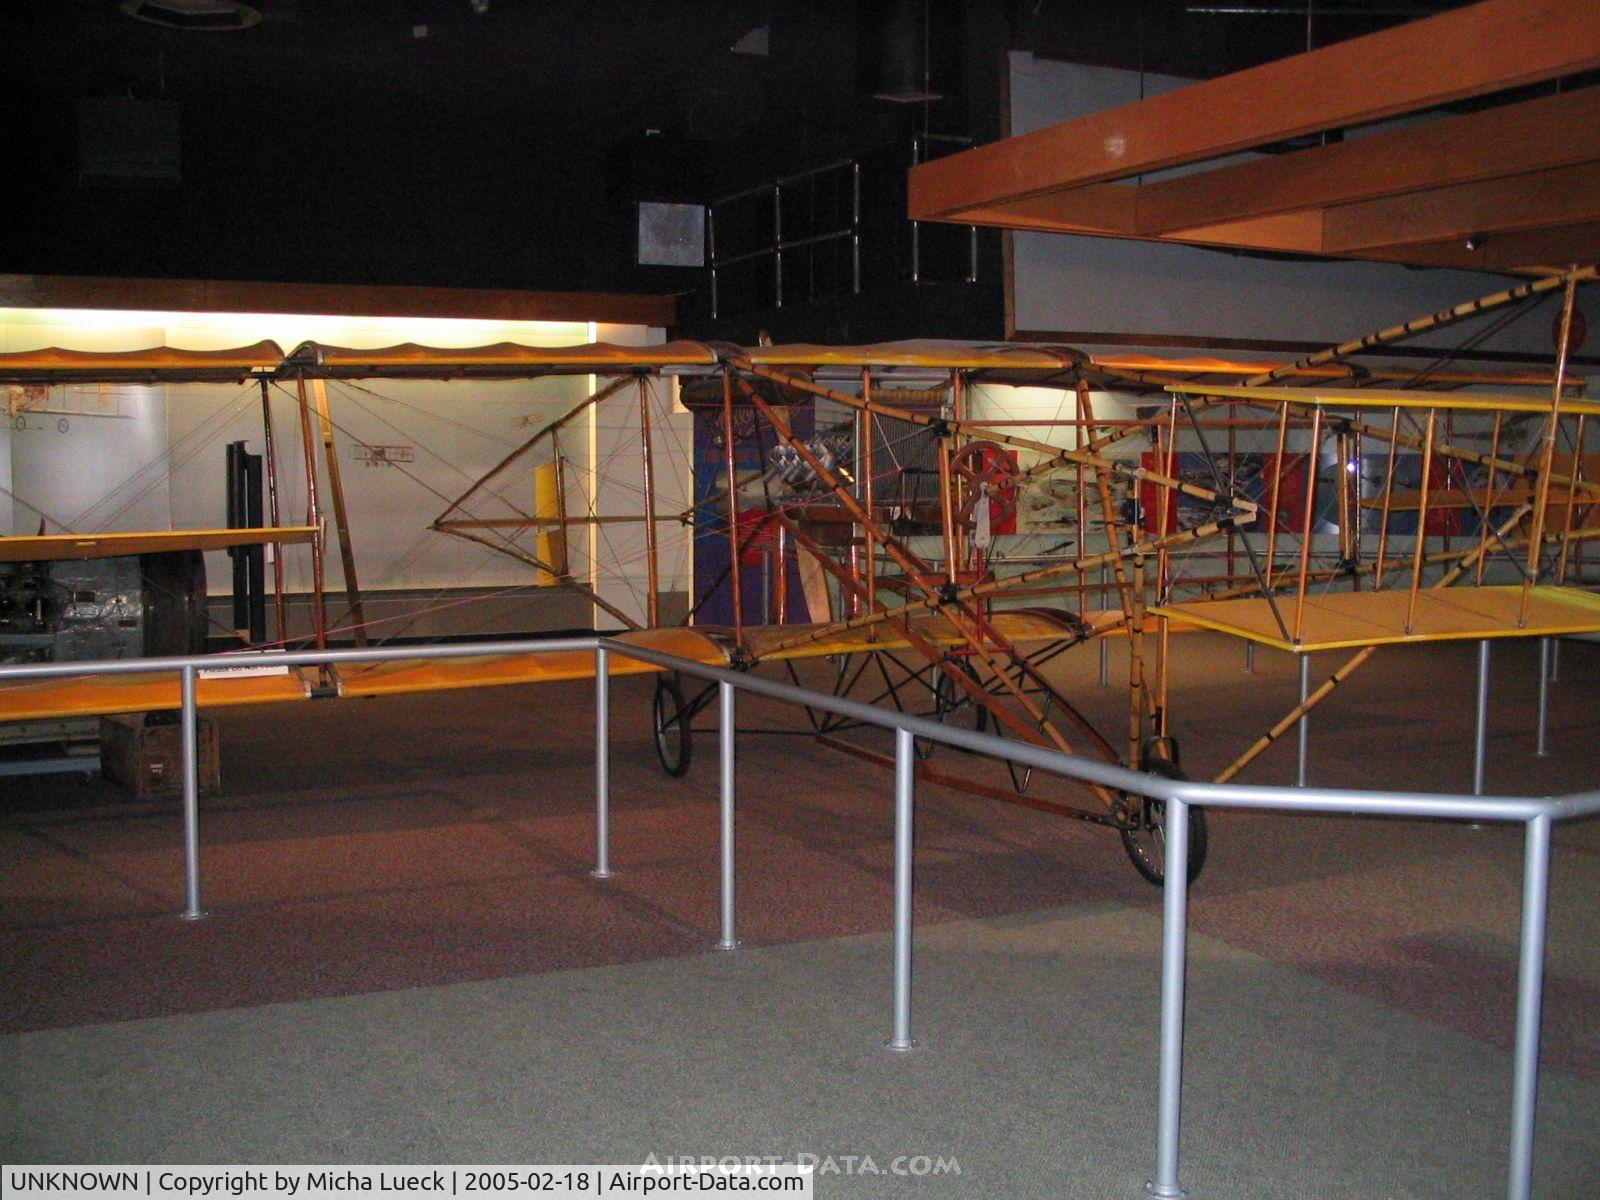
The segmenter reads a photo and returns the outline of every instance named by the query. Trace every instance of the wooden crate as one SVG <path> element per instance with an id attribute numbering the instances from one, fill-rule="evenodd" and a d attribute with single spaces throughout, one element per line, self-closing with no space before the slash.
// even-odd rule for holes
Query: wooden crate
<path id="1" fill-rule="evenodd" d="M 133 791 L 141 799 L 182 796 L 181 725 L 151 720 L 151 714 L 124 714 L 101 719 L 101 764 L 103 777 Z M 216 724 L 202 716 L 197 721 L 197 751 L 200 794 L 216 793 L 220 788 L 220 746 Z"/>

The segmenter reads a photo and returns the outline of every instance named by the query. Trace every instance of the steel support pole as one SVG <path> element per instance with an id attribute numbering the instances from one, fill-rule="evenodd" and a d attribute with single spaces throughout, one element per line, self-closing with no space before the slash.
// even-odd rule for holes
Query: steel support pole
<path id="1" fill-rule="evenodd" d="M 1507 1192 L 1508 1200 L 1528 1200 L 1531 1194 L 1539 1060 L 1542 989 L 1546 939 L 1551 819 L 1543 814 L 1526 822 L 1522 918 L 1519 963 L 1509 1174 Z"/>
<path id="2" fill-rule="evenodd" d="M 1489 639 L 1480 639 L 1478 650 L 1478 664 L 1473 762 L 1473 796 L 1484 795 L 1487 723 L 1491 645 Z"/>
<path id="3" fill-rule="evenodd" d="M 1551 656 L 1550 682 L 1559 682 L 1561 640 L 1557 637 L 1552 639 Z"/>
<path id="4" fill-rule="evenodd" d="M 893 974 L 893 1034 L 887 1045 L 893 1051 L 910 1051 L 916 1044 L 911 1034 L 913 822 L 915 763 L 913 735 L 906 729 L 896 729 Z"/>
<path id="5" fill-rule="evenodd" d="M 1145 1183 L 1146 1193 L 1161 1200 L 1180 1200 L 1188 1194 L 1179 1181 L 1181 1102 L 1186 943 L 1189 808 L 1185 802 L 1173 801 L 1166 806 L 1166 854 L 1164 866 L 1161 1007 L 1157 1121 L 1157 1162 L 1155 1178 Z"/>
<path id="6" fill-rule="evenodd" d="M 1536 757 L 1547 757 L 1548 701 L 1549 686 L 1551 675 L 1552 637 L 1540 638 Z"/>
<path id="7" fill-rule="evenodd" d="M 1297 786 L 1303 787 L 1307 786 L 1307 773 L 1309 742 L 1309 713 L 1304 713 L 1298 720 L 1298 749 Z M 1299 698 L 1302 706 L 1306 703 L 1309 693 L 1310 669 L 1310 658 L 1308 653 L 1300 653 L 1299 658 Z"/>
<path id="8" fill-rule="evenodd" d="M 1255 643 L 1252 641 L 1247 641 L 1245 645 L 1245 654 L 1244 673 L 1248 675 L 1255 673 Z"/>
<path id="9" fill-rule="evenodd" d="M 196 667 L 186 666 L 181 669 L 181 741 L 186 897 L 186 906 L 182 916 L 185 920 L 199 920 L 206 916 L 202 906 L 200 878 L 198 735 L 198 719 L 196 699 Z"/>
<path id="10" fill-rule="evenodd" d="M 609 879 L 613 874 L 609 862 L 609 651 L 601 645 L 595 651 L 596 711 L 595 722 L 596 736 L 596 866 L 590 873 L 594 879 Z"/>
<path id="11" fill-rule="evenodd" d="M 720 681 L 719 688 L 720 726 L 719 732 L 721 853 L 720 864 L 720 939 L 715 947 L 719 950 L 732 951 L 740 946 L 735 929 L 735 690 L 728 681 Z"/>

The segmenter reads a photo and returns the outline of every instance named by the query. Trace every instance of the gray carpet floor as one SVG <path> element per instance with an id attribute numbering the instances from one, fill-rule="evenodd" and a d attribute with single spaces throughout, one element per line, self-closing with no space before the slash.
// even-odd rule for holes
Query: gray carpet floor
<path id="1" fill-rule="evenodd" d="M 1129 1200 L 1152 1169 L 1158 923 L 1149 913 L 1092 905 L 931 927 L 918 934 L 915 1052 L 887 1051 L 889 941 L 872 935 L 608 967 L 14 1035 L 6 1040 L 6 1161 L 239 1162 L 637 1162 L 653 1155 L 812 1155 L 822 1162 L 818 1196 L 1063 1197 Z M 1510 1064 L 1505 1052 L 1202 936 L 1192 946 L 1183 1179 L 1197 1198 L 1486 1198 L 1502 1194 Z M 1539 1197 L 1588 1197 L 1600 1175 L 1600 1084 L 1548 1069 L 1542 1086 Z M 895 1159 L 920 1155 L 959 1164 L 959 1174 L 894 1176 Z"/>

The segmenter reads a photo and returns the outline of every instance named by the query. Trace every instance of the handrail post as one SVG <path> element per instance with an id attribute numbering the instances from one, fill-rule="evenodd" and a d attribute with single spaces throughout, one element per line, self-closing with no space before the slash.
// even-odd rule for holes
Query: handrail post
<path id="1" fill-rule="evenodd" d="M 182 915 L 184 920 L 197 921 L 207 916 L 202 907 L 200 875 L 198 732 L 198 719 L 196 697 L 196 668 L 191 665 L 181 667 L 181 751 L 186 893 L 186 907 Z"/>
<path id="2" fill-rule="evenodd" d="M 1303 711 L 1298 721 L 1298 731 L 1297 787 L 1306 787 L 1308 775 L 1309 733 L 1309 711 Z M 1310 654 L 1303 651 L 1299 655 L 1299 701 L 1302 708 L 1306 705 L 1309 693 L 1310 669 Z"/>
<path id="3" fill-rule="evenodd" d="M 1542 814 L 1526 822 L 1522 916 L 1519 963 L 1509 1171 L 1507 1200 L 1528 1200 L 1531 1194 L 1539 1061 L 1542 990 L 1547 920 L 1551 817 Z"/>
<path id="4" fill-rule="evenodd" d="M 911 1034 L 913 819 L 915 774 L 914 739 L 909 730 L 896 727 L 896 744 L 894 863 L 893 989 L 893 1034 L 887 1045 L 893 1051 L 909 1051 L 917 1045 Z"/>
<path id="5" fill-rule="evenodd" d="M 1491 642 L 1487 638 L 1479 640 L 1473 761 L 1473 795 L 1481 796 L 1484 792 Z"/>
<path id="6" fill-rule="evenodd" d="M 720 821 L 721 831 L 720 860 L 721 882 L 720 905 L 721 930 L 716 949 L 724 951 L 739 949 L 735 925 L 735 688 L 729 681 L 719 681 L 720 732 Z"/>
<path id="7" fill-rule="evenodd" d="M 1165 805 L 1166 853 L 1164 862 L 1161 1003 L 1157 1121 L 1157 1164 L 1155 1178 L 1145 1183 L 1146 1193 L 1161 1200 L 1180 1200 L 1188 1194 L 1179 1181 L 1181 1107 L 1189 835 L 1189 810 L 1187 802 L 1174 800 Z"/>
<path id="8" fill-rule="evenodd" d="M 613 875 L 609 862 L 609 650 L 600 644 L 595 650 L 596 808 L 596 866 L 590 873 L 594 879 L 607 879 Z"/>

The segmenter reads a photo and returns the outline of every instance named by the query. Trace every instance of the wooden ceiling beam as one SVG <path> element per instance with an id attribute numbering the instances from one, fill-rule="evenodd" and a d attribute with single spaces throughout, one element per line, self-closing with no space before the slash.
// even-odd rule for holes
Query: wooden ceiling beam
<path id="1" fill-rule="evenodd" d="M 1486 0 L 1476 4 L 997 142 L 931 161 L 911 170 L 908 214 L 916 220 L 970 220 L 973 209 L 1215 157 L 1326 129 L 1350 126 L 1600 67 L 1600 4 L 1567 0 Z"/>
<path id="2" fill-rule="evenodd" d="M 676 323 L 675 299 L 669 296 L 416 286 L 365 285 L 0 274 L 0 307 L 69 308 L 216 313 L 266 313 L 403 317 L 438 317 L 526 321 L 595 322 L 666 327 Z"/>
<path id="3" fill-rule="evenodd" d="M 1461 238 L 1426 244 L 1411 243 L 1389 247 L 1368 247 L 1355 257 L 1420 265 L 1497 272 L 1545 275 L 1559 273 L 1573 263 L 1589 263 L 1600 259 L 1600 220 L 1557 229 L 1526 230 L 1487 236 L 1474 250 L 1468 250 Z"/>
<path id="4" fill-rule="evenodd" d="M 1486 235 L 1490 237 L 1514 231 L 1538 229 L 1600 221 L 1600 162 L 1588 163 L 1332 207 L 1325 211 L 1321 252 L 1342 256 L 1371 248 L 1432 243 Z M 1600 153 L 1600 142 L 1590 145 L 1590 153 Z"/>
<path id="5" fill-rule="evenodd" d="M 1124 184 L 1102 184 L 974 209 L 972 223 L 1021 230 L 1074 233 L 1118 237 L 1137 237 L 1135 218 L 1136 186 Z"/>
<path id="6" fill-rule="evenodd" d="M 1190 244 L 1309 254 L 1322 254 L 1324 238 L 1324 213 L 1321 209 L 1268 215 L 1185 230 L 1181 237 L 1159 239 Z"/>
<path id="7" fill-rule="evenodd" d="M 1317 208 L 1569 165 L 1600 157 L 1600 87 L 1591 87 L 1225 167 L 1139 187 L 1137 194 L 1137 226 L 1139 233 L 1160 235 L 1300 209 Z"/>

